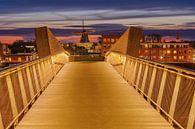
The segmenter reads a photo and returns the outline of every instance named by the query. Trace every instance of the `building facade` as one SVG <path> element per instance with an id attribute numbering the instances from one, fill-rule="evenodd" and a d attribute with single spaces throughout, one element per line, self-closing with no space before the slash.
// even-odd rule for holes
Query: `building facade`
<path id="1" fill-rule="evenodd" d="M 140 51 L 139 53 L 141 58 L 148 59 L 148 60 L 152 60 L 160 62 L 171 63 L 192 63 L 193 61 L 194 49 L 192 48 L 190 43 L 186 43 L 173 42 L 169 43 L 141 43 Z"/>
<path id="2" fill-rule="evenodd" d="M 120 37 L 120 35 L 102 35 L 102 43 L 101 54 L 104 55 L 106 54 L 104 53 L 107 53 L 110 49 L 116 42 Z"/>

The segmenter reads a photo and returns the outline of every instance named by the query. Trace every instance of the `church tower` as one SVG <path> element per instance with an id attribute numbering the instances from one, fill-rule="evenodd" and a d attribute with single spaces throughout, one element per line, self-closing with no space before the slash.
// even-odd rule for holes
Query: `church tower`
<path id="1" fill-rule="evenodd" d="M 180 42 L 180 36 L 178 31 L 176 37 L 176 42 Z"/>

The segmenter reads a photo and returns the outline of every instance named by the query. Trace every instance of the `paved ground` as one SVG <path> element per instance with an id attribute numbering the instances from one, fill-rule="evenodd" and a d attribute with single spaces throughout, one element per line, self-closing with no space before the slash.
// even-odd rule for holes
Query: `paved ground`
<path id="1" fill-rule="evenodd" d="M 131 87 L 127 84 L 119 74 L 114 70 L 112 66 L 104 62 L 77 62 L 73 63 L 69 63 L 63 67 L 63 68 L 46 90 L 39 98 L 30 110 L 17 127 L 17 129 L 171 129 L 172 127 L 155 110 Z"/>

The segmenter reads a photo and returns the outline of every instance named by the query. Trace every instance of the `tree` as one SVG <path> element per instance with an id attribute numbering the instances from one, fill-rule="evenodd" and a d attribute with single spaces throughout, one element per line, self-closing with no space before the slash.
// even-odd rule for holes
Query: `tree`
<path id="1" fill-rule="evenodd" d="M 9 46 L 10 51 L 11 49 L 11 54 L 24 53 L 28 53 L 35 52 L 36 51 L 36 47 L 35 42 L 31 41 L 28 41 L 26 42 L 22 40 L 17 40 L 19 41 L 15 41 L 12 45 Z"/>

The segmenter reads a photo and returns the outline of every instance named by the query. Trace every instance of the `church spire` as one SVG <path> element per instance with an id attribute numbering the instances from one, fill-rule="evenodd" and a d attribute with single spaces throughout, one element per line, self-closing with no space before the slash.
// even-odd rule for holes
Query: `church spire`
<path id="1" fill-rule="evenodd" d="M 180 36 L 178 31 L 176 37 L 176 42 L 180 42 Z"/>

